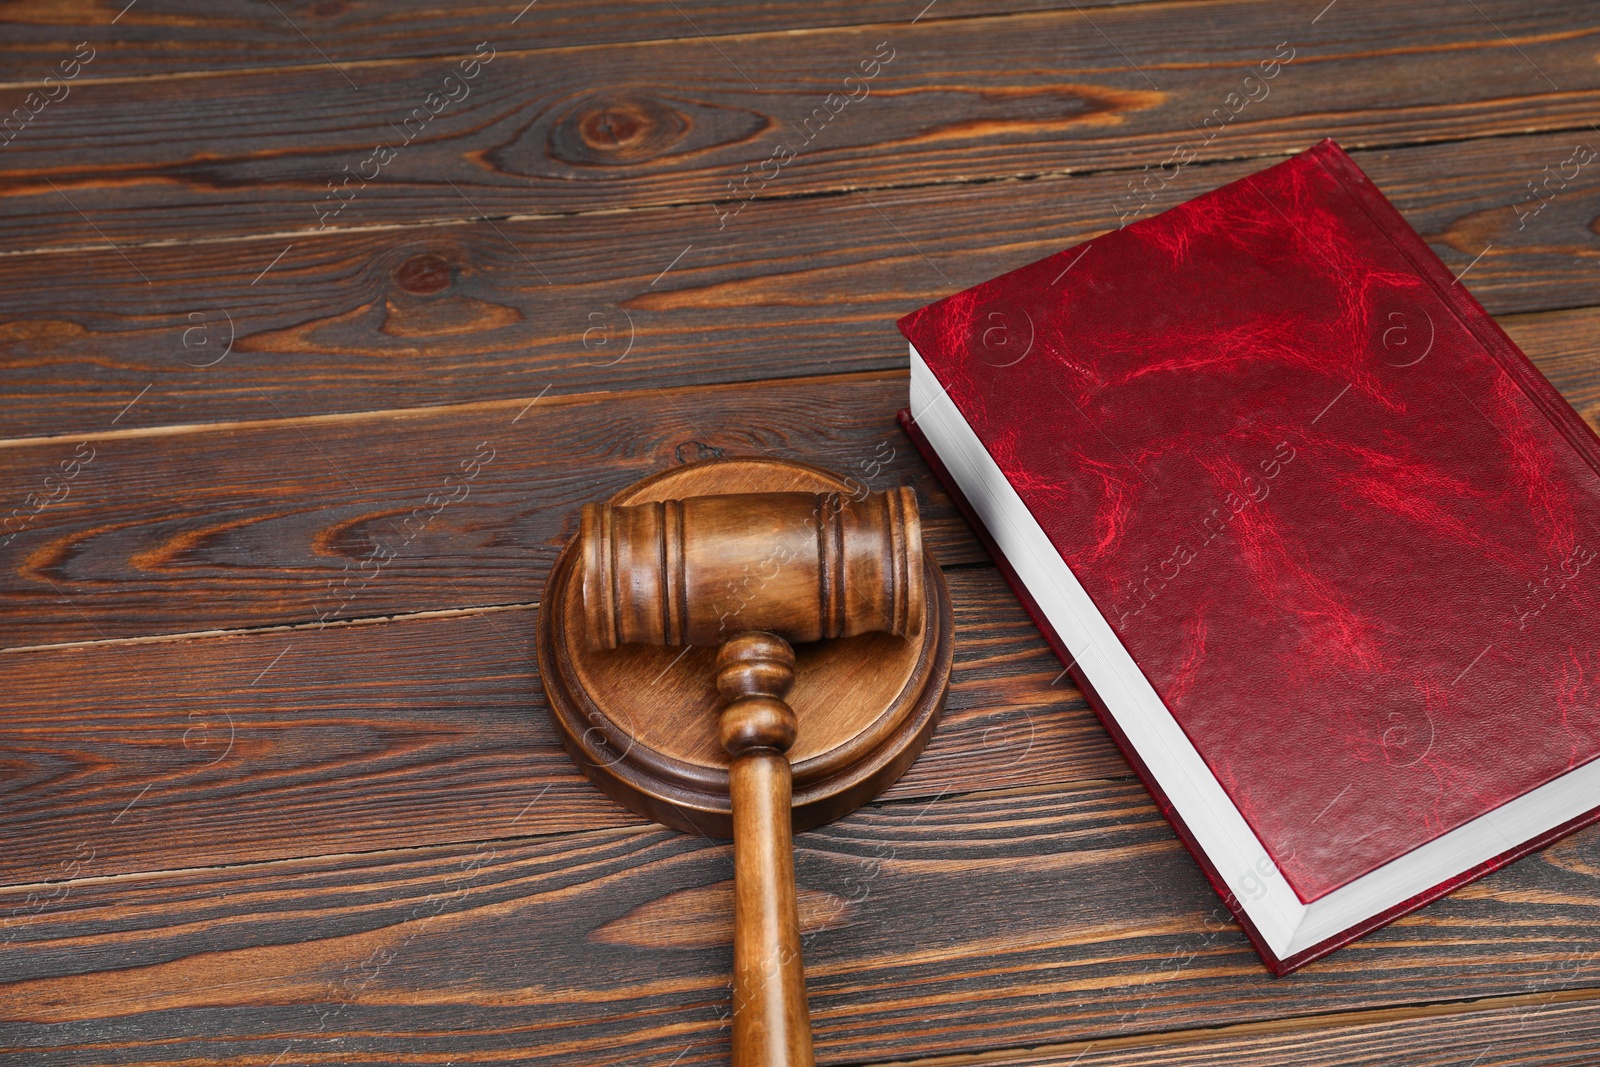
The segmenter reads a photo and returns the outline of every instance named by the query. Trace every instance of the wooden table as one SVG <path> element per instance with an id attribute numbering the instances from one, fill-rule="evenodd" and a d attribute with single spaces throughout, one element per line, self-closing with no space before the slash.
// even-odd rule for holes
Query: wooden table
<path id="1" fill-rule="evenodd" d="M 1269 977 L 892 420 L 907 395 L 906 350 L 892 322 L 914 307 L 1336 137 L 1586 417 L 1600 412 L 1600 161 L 1573 167 L 1576 146 L 1600 147 L 1600 10 L 1512 0 L 1246 2 L 711 0 L 491 0 L 457 10 L 416 0 L 95 0 L 74 4 L 4 3 L 0 320 L 4 698 L 0 719 L 0 1060 L 8 1064 L 699 1064 L 727 1059 L 730 847 L 643 824 L 589 787 L 557 747 L 529 650 L 540 587 L 579 507 L 661 467 L 706 455 L 763 454 L 812 460 L 879 486 L 914 484 L 955 599 L 959 650 L 947 715 L 925 756 L 879 803 L 798 840 L 817 1054 L 826 1064 L 1544 1065 L 1600 1063 L 1600 829 L 1577 834 L 1285 980 Z"/>

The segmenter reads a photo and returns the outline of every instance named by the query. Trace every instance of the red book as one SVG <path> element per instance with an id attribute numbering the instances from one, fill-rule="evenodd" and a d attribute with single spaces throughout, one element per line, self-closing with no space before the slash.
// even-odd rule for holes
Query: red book
<path id="1" fill-rule="evenodd" d="M 1112 733 L 1274 972 L 1285 973 L 1600 815 L 1600 441 L 1347 156 L 1327 140 L 1303 154 L 1181 205 L 927 306 L 900 321 L 912 345 L 911 415 L 901 416 Z"/>

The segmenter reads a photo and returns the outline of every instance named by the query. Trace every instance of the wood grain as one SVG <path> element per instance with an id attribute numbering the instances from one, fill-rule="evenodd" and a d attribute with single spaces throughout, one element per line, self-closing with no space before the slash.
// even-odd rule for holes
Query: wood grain
<path id="1" fill-rule="evenodd" d="M 1600 350 L 1600 314 L 1585 308 L 1552 313 L 1510 316 L 1497 320 L 1519 347 L 1535 359 L 1540 369 L 1574 407 L 1591 425 L 1600 428 L 1600 378 L 1591 374 Z"/>
<path id="2" fill-rule="evenodd" d="M 0 218 L 0 252 L 273 234 L 288 241 L 327 227 L 344 229 L 698 203 L 706 243 L 739 234 L 743 218 L 722 225 L 711 201 L 731 213 L 743 199 L 1121 168 L 1119 187 L 1176 169 L 1179 162 L 1284 155 L 1331 135 L 1356 148 L 1571 129 L 1590 137 L 1600 95 L 1600 69 L 1592 62 L 1598 30 L 1578 10 L 1523 0 L 1484 0 L 1476 8 L 1449 0 L 1345 0 L 1314 25 L 1302 7 L 1234 0 L 1222 3 L 1141 5 L 891 25 L 524 52 L 497 51 L 469 83 L 447 84 L 459 56 L 360 64 L 77 84 L 63 104 L 46 106 L 5 148 L 7 210 Z M 611 215 L 591 222 L 591 241 L 607 244 Z"/>
<path id="3" fill-rule="evenodd" d="M 101 0 L 97 3 L 68 5 L 42 0 L 12 0 L 0 13 L 13 80 L 39 76 L 86 40 L 100 52 L 83 78 L 148 77 L 195 71 L 314 65 L 326 61 L 340 64 L 458 54 L 489 38 L 508 51 L 539 49 L 558 41 L 562 47 L 759 32 L 783 32 L 862 23 L 911 22 L 924 4 L 870 7 L 848 0 L 775 0 L 761 3 L 720 0 L 682 0 L 673 7 L 644 0 L 518 0 L 444 7 L 426 0 L 280 0 L 275 7 L 238 0 L 213 0 L 203 6 L 179 0 Z M 1073 7 L 1058 0 L 939 0 L 921 21 Z M 1092 8 L 1150 0 L 1082 0 L 1077 7 Z"/>
<path id="4" fill-rule="evenodd" d="M 1179 1067 L 1233 1067 L 1243 1062 L 1259 1067 L 1348 1067 L 1400 1063 L 1413 1067 L 1582 1067 L 1593 1062 L 1593 1049 L 1600 1045 L 1600 1008 L 1592 989 L 1495 999 L 1470 1006 L 1452 1004 L 1296 1020 L 1286 1023 L 1244 1024 L 1226 1029 L 1074 1044 L 1054 1050 L 1010 1053 L 1000 1051 L 919 1061 L 916 1067 Z"/>
<path id="5" fill-rule="evenodd" d="M 14 933 L 0 1013 L 5 1048 L 39 1066 L 226 1061 L 247 1063 L 488 1061 L 689 1064 L 726 1061 L 729 849 L 672 831 L 618 829 L 537 840 L 406 850 L 71 884 Z M 1114 783 L 1059 790 L 987 793 L 873 807 L 797 838 L 806 958 L 819 1062 L 840 1064 L 1108 1038 L 1516 993 L 1541 996 L 1595 984 L 1600 961 L 1600 833 L 1590 830 L 1529 858 L 1282 981 L 1268 975 L 1138 784 Z M 26 898 L 9 889 L 0 907 Z"/>
<path id="6" fill-rule="evenodd" d="M 534 602 L 558 550 L 577 531 L 578 508 L 674 463 L 720 453 L 805 459 L 874 488 L 913 484 L 924 507 L 924 539 L 939 561 L 953 564 L 985 558 L 964 524 L 893 421 L 909 387 L 902 373 L 747 386 L 502 401 L 465 408 L 240 425 L 201 432 L 95 437 L 75 479 L 59 477 L 76 446 L 62 441 L 0 450 L 0 479 L 20 505 L 29 493 L 59 501 L 19 517 L 0 590 L 10 610 L 0 625 L 0 645 L 9 646 L 354 618 L 466 606 Z"/>
<path id="7" fill-rule="evenodd" d="M 907 352 L 893 322 L 916 307 L 1115 227 L 1125 174 L 906 189 L 820 200 L 770 200 L 753 205 L 725 232 L 705 205 L 591 218 L 577 217 L 282 239 L 38 256 L 0 257 L 0 436 L 92 432 L 104 429 L 385 409 L 590 390 L 634 389 L 904 367 Z M 1594 304 L 1600 258 L 1600 163 L 1521 226 L 1514 206 L 1532 176 L 1571 153 L 1569 134 L 1355 153 L 1358 161 L 1478 298 L 1497 315 Z M 1185 169 L 1160 195 L 1153 212 L 1259 169 L 1259 160 Z"/>
<path id="8" fill-rule="evenodd" d="M 0 714 L 1 790 L 10 847 L 0 852 L 0 884 L 63 878 L 85 841 L 95 854 L 83 877 L 459 842 L 491 834 L 545 834 L 640 824 L 581 776 L 557 739 L 533 661 L 533 608 L 519 608 L 372 624 L 64 649 L 2 656 L 9 694 Z M 949 574 L 958 634 L 956 664 L 944 715 L 924 753 L 887 796 L 924 798 L 1000 785 L 1020 786 L 1126 776 L 1131 773 L 995 571 L 979 567 Z"/>

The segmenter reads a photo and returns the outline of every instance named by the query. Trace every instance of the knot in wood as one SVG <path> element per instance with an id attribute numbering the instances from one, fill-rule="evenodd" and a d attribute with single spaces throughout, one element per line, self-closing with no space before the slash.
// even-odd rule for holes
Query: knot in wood
<path id="1" fill-rule="evenodd" d="M 448 260 L 437 254 L 425 253 L 410 257 L 395 272 L 395 281 L 403 291 L 415 295 L 430 295 L 441 291 L 449 286 L 454 279 L 454 268 Z"/>
<path id="2" fill-rule="evenodd" d="M 668 153 L 690 131 L 689 119 L 666 101 L 651 96 L 632 93 L 610 93 L 584 100 L 555 123 L 550 131 L 548 153 L 553 158 L 578 166 L 637 164 L 658 158 Z"/>

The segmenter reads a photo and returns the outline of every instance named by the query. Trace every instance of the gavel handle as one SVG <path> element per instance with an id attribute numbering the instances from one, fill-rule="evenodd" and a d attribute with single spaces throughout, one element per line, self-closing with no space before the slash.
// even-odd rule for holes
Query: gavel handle
<path id="1" fill-rule="evenodd" d="M 749 631 L 725 643 L 718 655 L 718 688 L 730 702 L 719 720 L 723 743 L 734 757 L 729 770 L 735 858 L 735 919 L 732 1056 L 734 1067 L 812 1067 L 814 1059 L 801 952 L 791 828 L 792 772 L 786 753 L 795 736 L 796 716 L 783 699 L 793 681 L 793 651 L 783 639 L 770 634 Z"/>
<path id="2" fill-rule="evenodd" d="M 809 1067 L 814 1062 L 802 963 L 790 825 L 791 769 L 784 754 L 760 750 L 740 756 L 730 767 L 735 853 L 735 939 L 733 997 L 733 1062 L 736 1067 Z"/>

